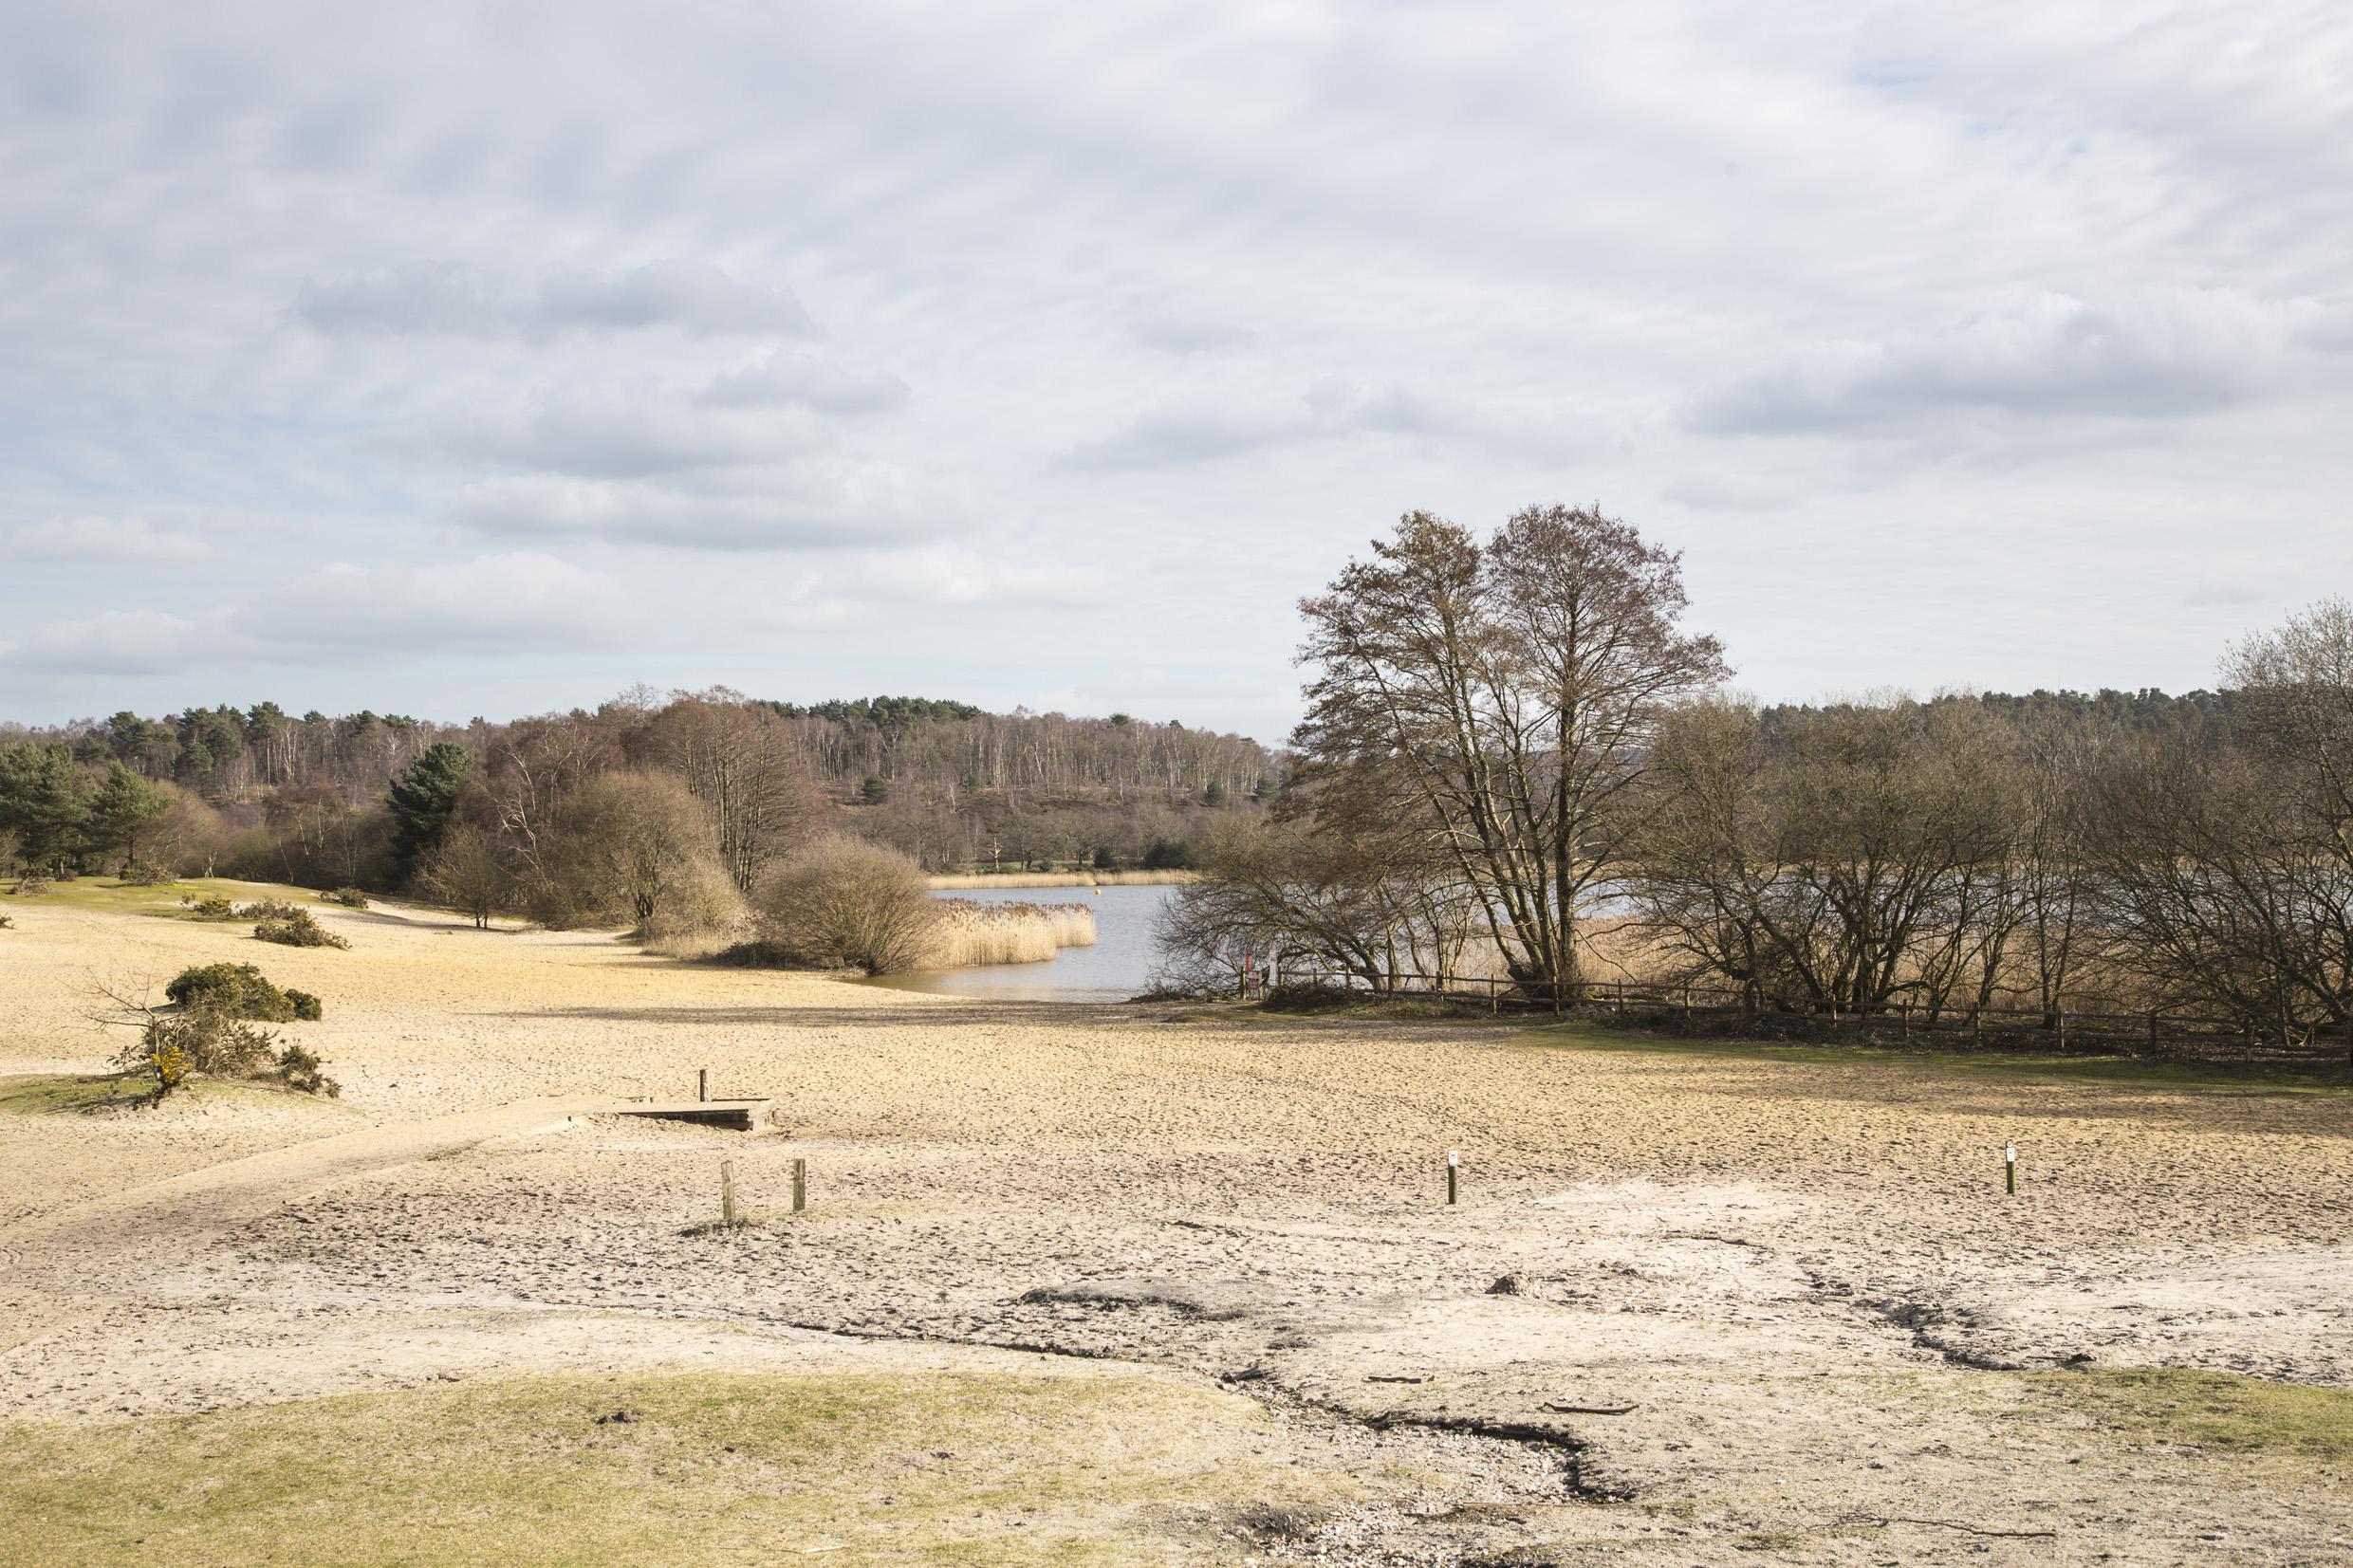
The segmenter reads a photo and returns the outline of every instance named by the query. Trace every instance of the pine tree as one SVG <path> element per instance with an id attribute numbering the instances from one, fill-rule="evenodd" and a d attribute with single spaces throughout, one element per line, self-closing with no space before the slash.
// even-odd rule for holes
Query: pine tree
<path id="1" fill-rule="evenodd" d="M 462 747 L 444 741 L 430 747 L 393 782 L 387 799 L 396 822 L 395 869 L 397 882 L 405 883 L 426 855 L 438 843 L 474 761 Z"/>
<path id="2" fill-rule="evenodd" d="M 86 831 L 89 846 L 102 856 L 120 849 L 126 864 L 137 860 L 139 836 L 170 810 L 171 802 L 166 796 L 120 762 L 111 764 L 104 781 L 89 801 L 86 813 Z"/>

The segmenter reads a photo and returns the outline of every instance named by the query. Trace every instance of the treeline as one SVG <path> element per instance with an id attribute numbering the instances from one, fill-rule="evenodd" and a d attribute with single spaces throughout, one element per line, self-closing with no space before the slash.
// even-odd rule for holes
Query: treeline
<path id="1" fill-rule="evenodd" d="M 2214 1017 L 2266 1041 L 2353 1042 L 2353 607 L 2335 600 L 2228 652 L 2217 692 L 1898 697 L 1771 709 L 1722 694 L 1729 671 L 1714 639 L 1685 632 L 1678 558 L 1595 510 L 1550 507 L 1521 512 L 1488 539 L 1419 513 L 1306 604 L 1308 710 L 1293 740 L 1297 768 L 1270 821 L 1215 833 L 1204 851 L 1208 880 L 1173 900 L 1165 936 L 1173 982 L 1227 987 L 1245 950 L 1395 987 L 1430 973 L 1498 974 L 1527 995 L 1576 1002 L 1592 983 L 1623 976 L 1732 990 L 1755 1013 L 1843 1015 L 2022 1006 L 2057 1027 L 2063 1013 L 2110 1010 Z"/>
<path id="2" fill-rule="evenodd" d="M 1268 800 L 1279 784 L 1281 762 L 1252 741 L 1164 724 L 1030 714 L 991 715 L 964 703 L 888 697 L 801 707 L 716 691 L 660 699 L 639 692 L 596 708 L 504 723 L 437 724 L 397 715 L 290 716 L 273 704 L 193 710 L 154 720 L 130 712 L 51 729 L 0 727 L 0 857 L 53 876 L 122 868 L 214 873 L 320 886 L 400 891 L 420 874 L 442 828 L 401 802 L 403 790 L 445 800 L 450 820 L 496 838 L 524 902 L 548 902 L 547 837 L 568 831 L 555 817 L 586 782 L 608 773 L 674 779 L 711 816 L 724 869 L 740 888 L 784 847 L 822 831 L 852 833 L 902 850 L 931 871 L 1088 865 L 1103 869 L 1188 864 L 1205 822 Z"/>

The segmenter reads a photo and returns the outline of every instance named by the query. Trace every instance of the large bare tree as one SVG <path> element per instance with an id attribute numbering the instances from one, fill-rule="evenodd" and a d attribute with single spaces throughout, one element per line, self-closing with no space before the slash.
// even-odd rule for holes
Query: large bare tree
<path id="1" fill-rule="evenodd" d="M 1292 741 L 1302 759 L 1297 781 L 1325 821 L 1393 822 L 1407 810 L 1480 897 L 1490 933 L 1513 978 L 1526 987 L 1573 997 L 1580 981 L 1577 923 L 1621 871 L 1626 836 L 1618 815 L 1642 773 L 1654 727 L 1673 703 L 1728 675 L 1718 642 L 1679 628 L 1687 603 L 1677 557 L 1595 508 L 1550 506 L 1517 512 L 1484 544 L 1467 529 L 1426 512 L 1408 513 L 1367 561 L 1352 562 L 1324 595 L 1302 601 L 1308 636 L 1299 656 L 1317 672 L 1304 692 L 1309 708 Z"/>

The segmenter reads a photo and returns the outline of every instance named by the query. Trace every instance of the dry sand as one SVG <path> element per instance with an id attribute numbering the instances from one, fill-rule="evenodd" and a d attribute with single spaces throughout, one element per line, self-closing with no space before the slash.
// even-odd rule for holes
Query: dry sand
<path id="1" fill-rule="evenodd" d="M 1349 1561 L 2290 1561 L 2353 1558 L 2353 1491 L 2329 1473 L 2280 1484 L 2169 1443 L 2120 1441 L 2069 1396 L 2063 1368 L 2182 1367 L 2353 1387 L 2353 1116 L 2337 1097 L 2192 1092 L 1551 1046 L 1493 1027 L 1278 1022 L 1212 1010 L 973 1004 L 812 977 L 676 964 L 601 935 L 475 932 L 424 912 L 320 910 L 352 950 L 263 948 L 243 928 L 28 905 L 0 940 L 0 1074 L 90 1070 L 113 1048 L 86 1021 L 91 979 L 161 981 L 185 964 L 234 957 L 326 999 L 327 1020 L 300 1027 L 345 1087 L 341 1105 L 285 1099 L 95 1116 L 0 1116 L 0 1411 L 43 1420 L 205 1409 L 495 1372 L 647 1364 L 1033 1365 L 1052 1352 L 1250 1392 L 1288 1422 L 1375 1446 L 1426 1476 L 1263 1551 Z M 587 1113 L 621 1097 L 687 1098 L 706 1066 L 719 1094 L 772 1094 L 784 1125 L 747 1135 Z M 763 1225 L 707 1235 L 726 1156 Z M 785 1216 L 792 1159 L 809 1162 L 812 1209 Z M 1464 1156 L 1463 1204 L 1443 1205 L 1446 1150 Z M 2003 1141 L 2021 1148 L 2021 1192 L 2001 1192 Z"/>

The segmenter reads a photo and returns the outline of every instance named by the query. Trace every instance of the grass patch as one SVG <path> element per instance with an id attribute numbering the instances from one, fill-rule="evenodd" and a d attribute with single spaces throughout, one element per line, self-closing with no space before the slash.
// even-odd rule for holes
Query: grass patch
<path id="1" fill-rule="evenodd" d="M 2052 1083 L 2083 1083 L 2225 1094 L 2307 1095 L 2328 1098 L 2353 1097 L 2353 1082 L 2343 1069 L 2321 1071 L 2270 1066 L 2249 1067 L 2219 1063 L 2160 1061 L 2111 1055 L 2066 1056 L 1992 1051 L 1970 1051 L 1687 1039 L 1610 1028 L 1585 1021 L 1569 1021 L 1523 1030 L 1529 1044 L 1540 1047 L 1792 1063 L 1832 1068 L 1914 1069 L 1943 1074 Z"/>
<path id="2" fill-rule="evenodd" d="M 20 1076 L 0 1078 L 0 1115 L 89 1115 L 145 1107 L 154 1098 L 154 1078 L 144 1074 L 102 1074 L 98 1075 Z M 174 1092 L 174 1103 L 188 1098 L 197 1101 L 294 1103 L 311 1106 L 329 1106 L 351 1116 L 359 1113 L 274 1083 L 196 1078 Z"/>
<path id="3" fill-rule="evenodd" d="M 24 1076 L 0 1079 L 0 1113 L 22 1115 L 90 1114 L 139 1106 L 153 1099 L 154 1080 L 145 1075 L 109 1074 L 102 1075 Z"/>
<path id="4" fill-rule="evenodd" d="M 694 1374 L 480 1380 L 444 1390 L 310 1399 L 269 1408 L 98 1424 L 0 1425 L 0 1497 L 7 1498 L 11 1552 L 43 1562 L 370 1565 L 736 1564 L 806 1550 L 842 1562 L 1118 1563 L 1172 1559 L 1201 1540 L 1177 1521 L 1228 1515 L 1235 1503 L 1314 1508 L 1347 1485 L 1252 1454 L 1269 1434 L 1265 1413 L 1241 1397 L 1148 1377 Z"/>
<path id="5" fill-rule="evenodd" d="M 47 893 L 27 896 L 0 896 L 0 913 L 18 908 L 58 908 L 132 913 L 192 920 L 200 918 L 180 903 L 183 897 L 225 896 L 242 905 L 258 899 L 311 900 L 311 892 L 287 886 L 214 878 L 194 878 L 146 886 L 122 882 L 112 877 L 85 876 L 54 883 Z"/>
<path id="6" fill-rule="evenodd" d="M 2275 1382 L 2233 1374 L 2164 1369 L 2021 1374 L 2029 1388 L 2057 1414 L 2087 1419 L 2097 1428 L 2131 1443 L 2186 1446 L 2244 1459 L 2291 1462 L 2298 1467 L 2342 1467 L 2353 1461 L 2353 1392 Z"/>

